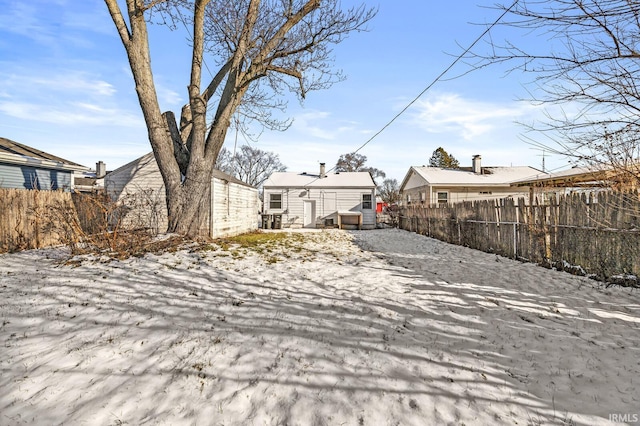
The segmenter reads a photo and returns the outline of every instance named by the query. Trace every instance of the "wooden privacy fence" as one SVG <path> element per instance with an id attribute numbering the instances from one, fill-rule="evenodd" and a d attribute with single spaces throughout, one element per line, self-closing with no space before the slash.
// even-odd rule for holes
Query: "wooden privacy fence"
<path id="1" fill-rule="evenodd" d="M 8 252 L 20 250 L 38 248 L 66 243 L 73 239 L 74 235 L 78 230 L 78 223 L 77 216 L 70 193 L 59 191 L 46 191 L 19 189 L 6 189 L 0 188 L 0 252 Z"/>
<path id="2" fill-rule="evenodd" d="M 637 193 L 600 192 L 587 194 L 574 194 L 551 198 L 548 204 L 526 204 L 524 199 L 487 200 L 425 207 L 405 207 L 400 212 L 399 227 L 445 241 L 509 257 L 538 263 L 581 274 L 589 275 L 601 280 L 625 285 L 640 286 L 640 201 Z"/>

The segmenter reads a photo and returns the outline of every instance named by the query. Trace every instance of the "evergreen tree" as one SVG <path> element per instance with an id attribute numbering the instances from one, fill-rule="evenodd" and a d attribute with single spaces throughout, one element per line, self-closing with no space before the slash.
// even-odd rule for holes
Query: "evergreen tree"
<path id="1" fill-rule="evenodd" d="M 429 161 L 429 167 L 437 167 L 453 169 L 459 169 L 460 167 L 458 160 L 454 157 L 448 153 L 441 147 L 438 147 L 433 153 Z"/>

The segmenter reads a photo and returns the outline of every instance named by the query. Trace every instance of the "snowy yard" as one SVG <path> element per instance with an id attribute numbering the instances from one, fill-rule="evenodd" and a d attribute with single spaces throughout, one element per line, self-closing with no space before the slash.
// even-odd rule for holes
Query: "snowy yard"
<path id="1" fill-rule="evenodd" d="M 61 265 L 62 249 L 40 250 L 0 256 L 0 425 L 34 424 L 105 425 L 127 424 L 208 425 L 344 425 L 611 424 L 640 421 L 640 292 L 600 286 L 597 282 L 441 242 L 404 231 L 389 229 L 353 232 L 335 230 L 294 234 L 289 242 L 261 251 L 222 246 L 113 261 L 83 256 Z"/>

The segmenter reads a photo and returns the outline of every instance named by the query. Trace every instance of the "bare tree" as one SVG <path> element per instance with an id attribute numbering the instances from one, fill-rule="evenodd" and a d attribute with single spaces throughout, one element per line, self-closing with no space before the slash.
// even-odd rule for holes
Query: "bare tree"
<path id="1" fill-rule="evenodd" d="M 230 175 L 234 175 L 234 170 L 233 166 L 234 158 L 233 154 L 227 149 L 224 146 L 220 151 L 218 155 L 214 164 L 214 168 Z"/>
<path id="2" fill-rule="evenodd" d="M 378 189 L 378 193 L 384 202 L 390 205 L 397 203 L 401 200 L 400 189 L 399 185 L 396 179 L 385 179 L 379 187 Z"/>
<path id="3" fill-rule="evenodd" d="M 221 151 L 216 164 L 216 168 L 234 176 L 248 184 L 258 187 L 273 173 L 286 171 L 287 167 L 281 162 L 277 154 L 260 150 L 244 144 L 234 156 L 225 147 Z"/>
<path id="4" fill-rule="evenodd" d="M 480 67 L 502 62 L 513 64 L 511 69 L 533 74 L 536 89 L 531 99 L 555 110 L 548 109 L 545 123 L 528 123 L 530 129 L 543 132 L 552 140 L 551 144 L 538 142 L 531 139 L 531 143 L 546 150 L 569 157 L 573 162 L 598 168 L 615 168 L 628 179 L 640 183 L 639 162 L 640 114 L 640 88 L 637 77 L 640 73 L 640 2 L 624 0 L 523 0 L 499 7 L 508 12 L 502 24 L 526 32 L 520 40 L 521 44 L 529 37 L 537 37 L 535 52 L 513 42 L 496 43 L 494 37 L 487 53 L 476 52 L 474 65 Z"/>
<path id="5" fill-rule="evenodd" d="M 169 220 L 168 231 L 193 236 L 203 233 L 209 204 L 211 175 L 215 161 L 221 149 L 234 114 L 239 114 L 245 119 L 258 120 L 264 125 L 276 127 L 281 123 L 271 117 L 271 109 L 283 106 L 277 96 L 285 89 L 291 90 L 303 99 L 309 91 L 326 88 L 342 78 L 339 72 L 332 70 L 330 46 L 343 40 L 349 32 L 361 30 L 376 12 L 363 6 L 342 11 L 338 0 L 157 0 L 126 0 L 126 16 L 122 12 L 118 0 L 104 0 L 126 51 L 151 145 L 165 184 Z M 161 113 L 152 72 L 147 23 L 152 18 L 173 25 L 181 21 L 191 27 L 191 72 L 186 84 L 189 102 L 182 109 L 179 123 L 172 111 Z M 208 83 L 203 81 L 202 73 L 206 55 L 218 68 Z"/>
<path id="6" fill-rule="evenodd" d="M 386 178 L 386 173 L 379 169 L 371 167 L 366 167 L 367 157 L 358 153 L 354 152 L 341 155 L 338 160 L 335 167 L 335 171 L 340 172 L 369 172 L 374 180 L 377 178 Z"/>

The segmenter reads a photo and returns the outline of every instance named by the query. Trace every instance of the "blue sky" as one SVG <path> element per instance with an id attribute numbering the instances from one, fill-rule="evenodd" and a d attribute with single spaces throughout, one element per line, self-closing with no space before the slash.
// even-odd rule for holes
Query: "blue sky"
<path id="1" fill-rule="evenodd" d="M 90 167 L 102 159 L 110 171 L 150 151 L 150 147 L 124 50 L 102 0 L 0 0 L 0 135 Z M 293 124 L 286 132 L 264 131 L 252 145 L 277 154 L 290 171 L 317 171 L 319 161 L 333 167 L 339 156 L 357 149 L 407 105 L 453 61 L 453 56 L 471 43 L 500 13 L 490 8 L 494 0 L 459 0 L 450 3 L 419 0 L 363 2 L 380 9 L 366 32 L 354 34 L 334 49 L 336 68 L 342 69 L 348 79 L 324 91 L 310 93 L 302 106 L 291 96 L 285 117 L 293 118 Z M 359 152 L 368 157 L 368 165 L 385 171 L 388 177 L 401 181 L 410 166 L 426 164 L 433 151 L 441 145 L 464 165 L 470 165 L 472 155 L 481 153 L 484 165 L 528 165 L 541 168 L 542 154 L 523 140 L 523 136 L 546 142 L 543 137 L 529 133 L 517 122 L 529 122 L 542 118 L 541 108 L 517 99 L 526 98 L 531 77 L 515 72 L 507 74 L 505 67 L 487 68 L 470 73 L 467 65 L 460 63 L 444 78 L 424 94 L 409 110 Z M 152 64 L 162 109 L 179 112 L 186 99 L 190 55 L 184 32 L 172 32 L 160 25 L 151 26 Z M 547 170 L 568 167 L 567 160 L 554 155 L 546 158 Z M 231 131 L 225 146 L 233 151 L 236 133 Z M 541 41 L 532 38 L 513 40 L 531 45 Z M 501 29 L 491 32 L 495 41 L 503 36 Z M 238 145 L 247 143 L 239 134 Z M 349 0 L 342 5 L 361 3 Z"/>

